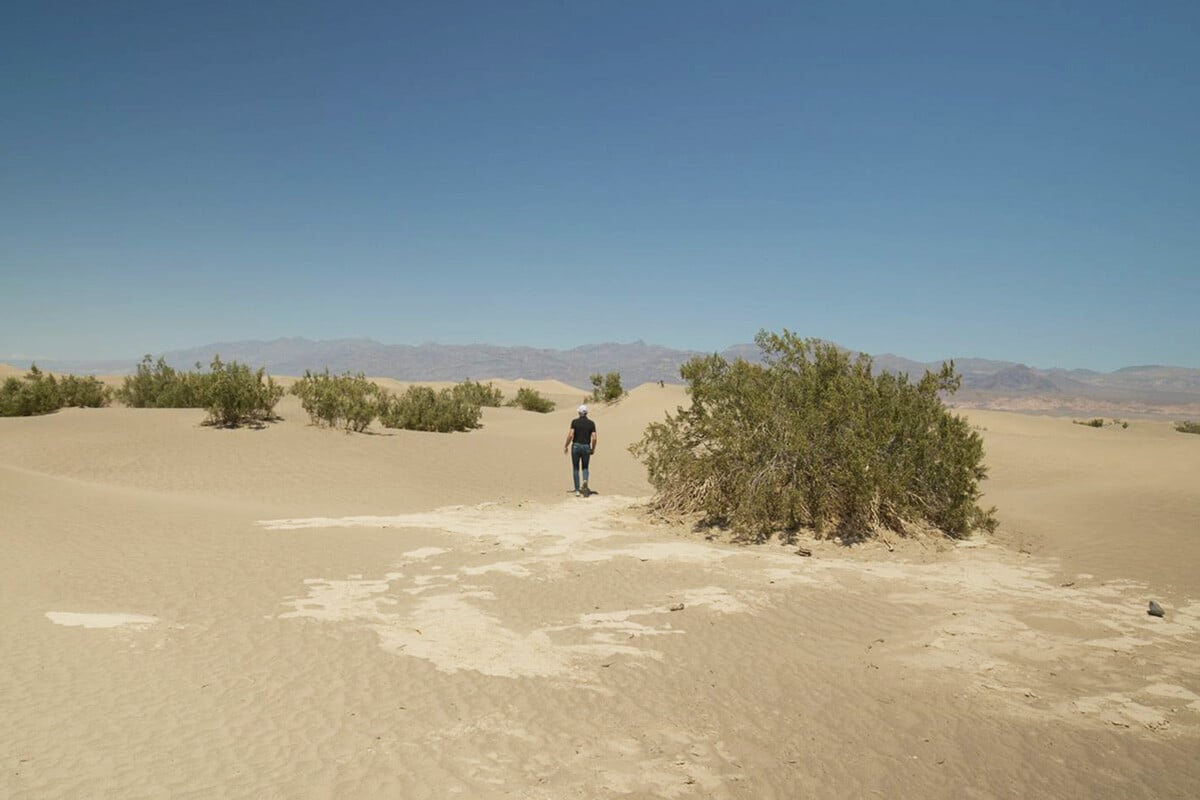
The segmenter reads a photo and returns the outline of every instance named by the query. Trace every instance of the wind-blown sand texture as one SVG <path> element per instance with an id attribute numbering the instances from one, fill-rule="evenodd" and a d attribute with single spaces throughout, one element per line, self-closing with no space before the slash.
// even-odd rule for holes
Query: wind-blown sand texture
<path id="1" fill-rule="evenodd" d="M 642 468 L 624 449 L 647 425 L 687 399 L 680 386 L 643 385 L 618 405 L 594 409 L 600 436 L 589 499 L 574 499 L 562 440 L 582 390 L 527 381 L 560 402 L 553 415 L 486 408 L 481 430 L 453 436 L 384 430 L 356 435 L 312 427 L 293 397 L 280 404 L 283 421 L 261 430 L 209 429 L 198 410 L 70 409 L 39 418 L 0 419 L 0 716 L 0 796 L 10 798 L 494 798 L 1197 797 L 1200 786 L 1200 438 L 1176 433 L 1164 421 L 1093 430 L 1054 418 L 967 411 L 985 438 L 991 470 L 987 501 L 1000 506 L 1001 532 L 956 545 L 942 540 L 844 547 L 817 541 L 812 559 L 779 545 L 735 546 L 649 521 L 638 505 L 649 493 Z M 1145 614 L 1149 598 L 1167 608 L 1163 620 Z"/>

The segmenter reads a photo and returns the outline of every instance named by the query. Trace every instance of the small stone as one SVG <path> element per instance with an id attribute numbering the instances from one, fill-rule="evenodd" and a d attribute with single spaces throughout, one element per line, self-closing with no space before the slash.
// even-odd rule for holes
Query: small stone
<path id="1" fill-rule="evenodd" d="M 1149 604 L 1148 614 L 1157 617 L 1164 617 L 1165 613 L 1162 607 L 1155 601 L 1151 600 Z"/>
<path id="2" fill-rule="evenodd" d="M 682 610 L 686 607 L 682 602 L 669 606 L 669 610 L 673 612 Z"/>

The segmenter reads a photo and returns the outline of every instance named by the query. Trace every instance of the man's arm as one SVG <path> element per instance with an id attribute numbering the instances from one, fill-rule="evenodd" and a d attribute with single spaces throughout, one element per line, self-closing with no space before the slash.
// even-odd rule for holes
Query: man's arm
<path id="1" fill-rule="evenodd" d="M 574 434 L 574 428 L 569 428 L 563 449 L 565 454 L 567 452 L 573 440 Z"/>
<path id="2" fill-rule="evenodd" d="M 590 451 L 594 454 L 596 447 L 598 439 L 597 433 L 594 429 L 591 434 L 590 445 Z"/>

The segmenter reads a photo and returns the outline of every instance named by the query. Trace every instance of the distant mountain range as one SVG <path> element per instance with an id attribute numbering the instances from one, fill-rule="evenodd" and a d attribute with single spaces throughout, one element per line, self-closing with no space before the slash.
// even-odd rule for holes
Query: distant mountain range
<path id="1" fill-rule="evenodd" d="M 162 354 L 173 367 L 189 368 L 198 362 L 206 366 L 215 355 L 266 369 L 275 375 L 301 375 L 305 371 L 362 372 L 370 376 L 404 380 L 457 381 L 465 379 L 556 379 L 581 388 L 590 387 L 590 374 L 618 371 L 626 388 L 654 381 L 679 382 L 679 365 L 702 352 L 674 349 L 642 342 L 595 344 L 564 350 L 486 345 L 389 345 L 366 339 L 313 341 L 303 338 L 283 338 L 270 341 L 223 342 Z M 1035 369 L 1019 363 L 971 358 L 955 358 L 955 367 L 964 379 L 962 389 L 952 399 L 954 405 L 1031 411 L 1200 415 L 1200 369 L 1162 366 L 1133 366 L 1106 373 L 1077 369 Z M 38 366 L 51 371 L 99 374 L 132 373 L 137 360 L 121 362 L 106 361 L 42 362 Z M 915 377 L 939 368 L 942 362 L 919 362 L 891 354 L 872 356 L 876 371 L 905 372 Z M 757 360 L 760 352 L 754 344 L 738 344 L 723 350 L 724 357 Z"/>

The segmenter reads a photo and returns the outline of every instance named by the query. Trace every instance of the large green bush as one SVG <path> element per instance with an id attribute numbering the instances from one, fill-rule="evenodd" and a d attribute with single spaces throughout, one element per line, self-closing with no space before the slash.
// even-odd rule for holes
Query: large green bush
<path id="1" fill-rule="evenodd" d="M 5 416 L 29 416 L 45 414 L 62 408 L 58 384 L 54 376 L 43 372 L 34 363 L 23 379 L 9 377 L 0 388 L 0 412 Z"/>
<path id="2" fill-rule="evenodd" d="M 67 374 L 58 380 L 53 374 L 43 372 L 33 363 L 29 371 L 23 378 L 9 377 L 0 387 L 0 416 L 30 416 L 50 413 L 67 406 L 88 407 L 101 407 L 109 403 L 112 391 L 97 379 L 90 376 L 83 378 Z"/>
<path id="3" fill-rule="evenodd" d="M 549 413 L 555 409 L 556 404 L 536 390 L 528 387 L 520 387 L 514 400 L 509 401 L 508 405 L 540 413 Z"/>
<path id="4" fill-rule="evenodd" d="M 115 394 L 118 400 L 128 406 L 138 408 L 203 408 L 208 411 L 208 423 L 232 428 L 245 423 L 255 424 L 274 419 L 274 408 L 285 391 L 264 373 L 264 367 L 256 370 L 235 361 L 226 363 L 216 354 L 207 372 L 200 372 L 201 366 L 198 362 L 194 372 L 176 371 L 161 356 L 156 362 L 147 354 L 131 376 L 127 376 Z"/>
<path id="5" fill-rule="evenodd" d="M 615 371 L 602 375 L 598 373 L 590 375 L 593 390 L 591 396 L 592 401 L 597 402 L 614 403 L 626 394 L 621 381 L 620 373 Z"/>
<path id="6" fill-rule="evenodd" d="M 1200 434 L 1200 422 L 1190 421 L 1181 421 L 1176 424 L 1175 429 L 1178 432 L 1194 434 Z"/>
<path id="7" fill-rule="evenodd" d="M 150 355 L 145 355 L 133 376 L 126 376 L 121 387 L 115 393 L 116 399 L 127 406 L 137 408 L 205 408 L 206 397 L 211 376 L 200 372 L 180 372 L 169 366 L 163 357 L 154 362 Z M 202 366 L 197 362 L 196 370 Z"/>
<path id="8" fill-rule="evenodd" d="M 366 379 L 362 373 L 331 376 L 327 367 L 323 373 L 317 374 L 306 371 L 304 377 L 292 386 L 291 393 L 299 397 L 313 424 L 332 427 L 339 426 L 348 431 L 363 432 L 385 407 L 387 395 L 380 386 Z"/>
<path id="9" fill-rule="evenodd" d="M 453 391 L 459 396 L 466 401 L 482 407 L 500 407 L 504 401 L 503 392 L 491 382 L 484 384 L 473 382 L 468 379 L 453 387 Z"/>
<path id="10" fill-rule="evenodd" d="M 219 356 L 213 356 L 203 396 L 203 404 L 209 414 L 209 423 L 232 428 L 247 423 L 261 423 L 275 418 L 274 407 L 282 397 L 284 390 L 265 374 L 265 367 L 252 372 L 250 367 L 235 361 L 227 363 L 222 362 Z"/>
<path id="11" fill-rule="evenodd" d="M 106 406 L 110 403 L 113 393 L 112 389 L 93 376 L 82 377 L 73 375 L 66 375 L 61 377 L 58 384 L 60 400 L 63 407 L 95 408 Z"/>
<path id="12" fill-rule="evenodd" d="M 791 533 L 806 527 L 852 541 L 885 529 L 904 532 L 915 526 L 932 526 L 952 537 L 966 537 L 975 528 L 994 529 L 994 514 L 979 507 L 979 483 L 985 476 L 982 441 L 962 418 L 947 411 L 938 393 L 956 391 L 960 382 L 952 363 L 912 384 L 906 375 L 872 374 L 872 361 L 865 354 L 854 359 L 830 344 L 763 331 L 756 338 L 765 363 L 731 362 L 717 355 L 692 359 L 680 369 L 693 403 L 648 428 L 643 438 L 629 449 L 647 465 L 656 508 L 674 514 L 699 513 L 712 522 L 726 523 L 742 535 L 761 538 L 778 531 Z"/>
<path id="13" fill-rule="evenodd" d="M 468 397 L 469 391 L 459 391 L 460 387 L 447 388 L 437 391 L 427 386 L 411 386 L 399 397 L 389 397 L 380 415 L 381 422 L 385 427 L 421 431 L 449 432 L 470 430 L 479 426 L 482 408 Z"/>

